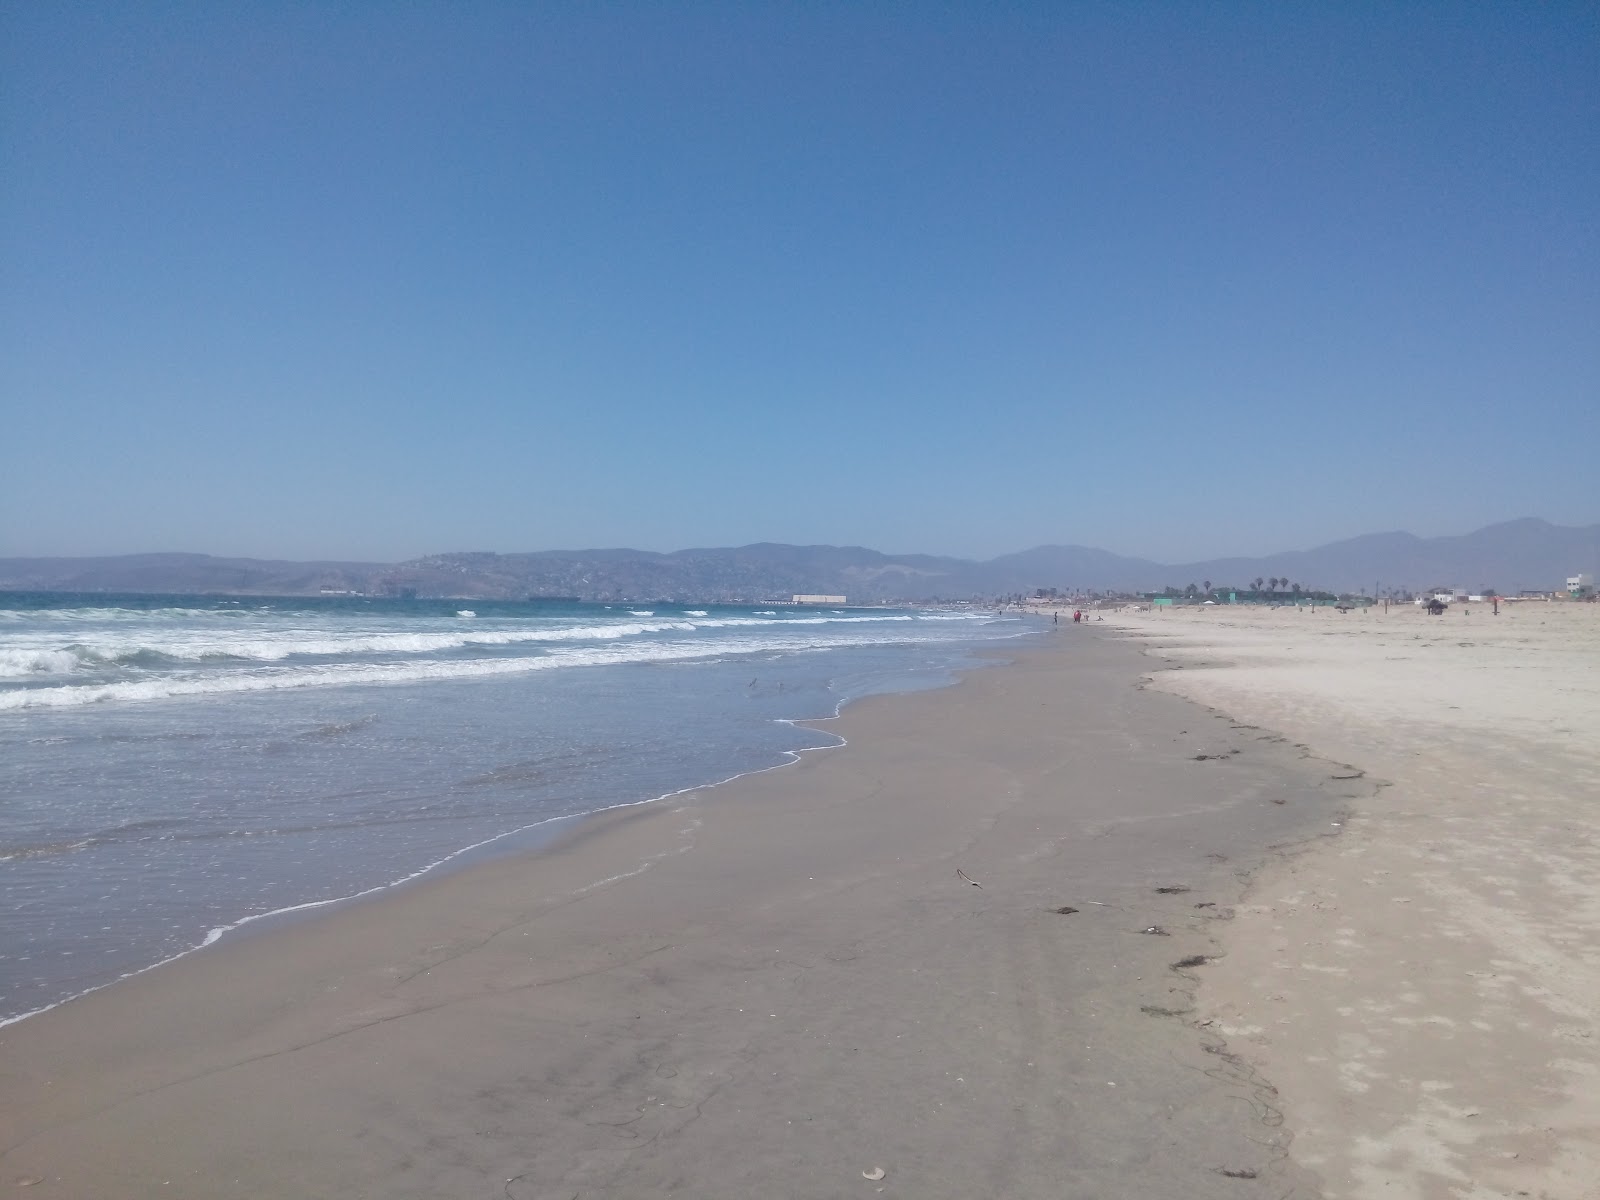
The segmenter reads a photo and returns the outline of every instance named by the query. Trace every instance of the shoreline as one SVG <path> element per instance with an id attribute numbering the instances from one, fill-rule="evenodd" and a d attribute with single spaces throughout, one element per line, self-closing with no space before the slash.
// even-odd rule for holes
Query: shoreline
<path id="1" fill-rule="evenodd" d="M 1114 616 L 1115 627 L 1168 667 L 1153 676 L 1154 685 L 1245 721 L 1258 721 L 1330 758 L 1354 762 L 1379 788 L 1356 807 L 1342 838 L 1272 864 L 1256 877 L 1237 913 L 1229 962 L 1206 978 L 1201 1002 L 1237 1055 L 1273 1080 L 1296 1136 L 1289 1155 L 1319 1178 L 1327 1200 L 1527 1195 L 1549 1200 L 1593 1200 L 1600 1173 L 1600 885 L 1600 855 L 1592 831 L 1600 772 L 1600 613 L 1587 609 L 1535 611 L 1436 619 L 1410 611 L 1328 618 L 1258 611 Z"/>
<path id="2" fill-rule="evenodd" d="M 9 1069 L 0 1084 L 0 1154 L 11 1177 L 39 1181 L 40 1195 L 217 1196 L 658 1195 L 832 1194 L 860 1186 L 877 1163 L 901 1195 L 1058 1195 L 1068 1182 L 1094 1193 L 1243 1197 L 1313 1193 L 1271 1114 L 1270 1086 L 1210 1033 L 1183 1020 L 1243 881 L 1281 845 L 1324 833 L 1353 794 L 1318 762 L 1138 684 L 1149 666 L 1135 648 L 1083 632 L 1065 633 L 938 690 L 864 697 L 830 720 L 848 745 L 676 799 L 597 815 L 538 854 L 504 857 L 196 954 L 0 1031 Z"/>
<path id="3" fill-rule="evenodd" d="M 348 894 L 306 901 L 243 916 L 210 929 L 197 942 L 157 960 L 34 1009 L 0 1016 L 0 1029 L 11 1026 L 236 938 L 250 937 L 349 905 L 379 900 L 391 892 L 507 856 L 536 855 L 574 832 L 566 828 L 615 812 L 670 801 L 679 796 L 732 783 L 744 777 L 791 766 L 810 751 L 835 749 L 845 744 L 842 737 L 835 743 L 784 750 L 779 761 L 746 769 L 713 781 L 675 788 L 643 799 L 622 801 L 585 812 L 561 814 L 510 829 L 452 851 L 404 875 Z M 971 665 L 950 668 L 944 681 L 929 683 L 914 675 L 899 680 L 897 685 L 859 696 L 839 696 L 831 714 L 812 717 L 773 718 L 774 723 L 834 736 L 822 725 L 837 720 L 848 706 L 870 695 L 896 695 L 953 686 L 966 671 L 1004 664 L 1005 659 L 997 652 L 975 647 Z M 1019 636 L 1033 638 L 1037 632 Z"/>

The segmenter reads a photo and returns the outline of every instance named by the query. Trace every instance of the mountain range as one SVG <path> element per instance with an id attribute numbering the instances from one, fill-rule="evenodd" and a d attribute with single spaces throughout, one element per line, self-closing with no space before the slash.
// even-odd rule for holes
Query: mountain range
<path id="1" fill-rule="evenodd" d="M 891 555 L 860 547 L 803 546 L 763 543 L 735 548 L 693 549 L 664 553 L 619 549 L 511 553 L 464 552 L 433 555 L 400 563 L 280 561 L 170 553 L 101 557 L 0 559 L 0 590 L 298 595 L 340 592 L 493 599 L 556 595 L 592 600 L 783 600 L 797 593 L 843 594 L 853 603 L 989 598 L 1046 589 L 1135 592 L 1196 583 L 1247 588 L 1255 578 L 1278 578 L 1312 589 L 1353 592 L 1457 586 L 1475 590 L 1555 590 L 1572 574 L 1600 570 L 1600 525 L 1565 527 L 1528 517 L 1452 537 L 1421 538 L 1401 532 L 1366 535 L 1301 551 L 1166 565 L 1077 545 L 1048 545 L 984 561 L 924 555 Z"/>

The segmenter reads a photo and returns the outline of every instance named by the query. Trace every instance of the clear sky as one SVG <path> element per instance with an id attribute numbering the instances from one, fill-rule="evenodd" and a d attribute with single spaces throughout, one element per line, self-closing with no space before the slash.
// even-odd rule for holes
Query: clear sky
<path id="1" fill-rule="evenodd" d="M 1600 6 L 1585 4 L 575 3 L 69 3 L 5 0 L 0 33 L 0 556 L 188 550 L 267 557 L 393 560 L 438 551 L 832 542 L 983 558 L 1045 542 L 1073 542 L 1171 561 L 1289 549 L 1387 528 L 1450 534 L 1525 514 L 1573 525 L 1600 521 Z"/>

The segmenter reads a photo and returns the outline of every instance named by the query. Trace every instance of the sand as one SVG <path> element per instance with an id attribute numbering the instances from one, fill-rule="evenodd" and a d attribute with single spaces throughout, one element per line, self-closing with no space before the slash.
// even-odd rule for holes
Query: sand
<path id="1" fill-rule="evenodd" d="M 1371 800 L 1360 801 L 1340 838 L 1263 872 L 1225 935 L 1229 956 L 1207 975 L 1198 1002 L 1234 1051 L 1276 1086 L 1292 1137 L 1291 1159 L 1315 1174 L 1326 1197 L 1533 1197 L 1573 1200 L 1600 1193 L 1600 606 L 1530 603 L 1453 609 L 1436 618 L 1409 607 L 1341 615 L 1329 610 L 1191 609 L 1107 617 L 1178 669 L 1157 673 L 1157 686 L 1286 736 L 1381 783 Z"/>
<path id="2" fill-rule="evenodd" d="M 1279 1063 L 1279 1013 L 1321 1014 L 1327 994 L 1363 995 L 1356 970 L 1397 971 L 1391 960 L 1361 966 L 1333 941 L 1294 954 L 1327 972 L 1272 971 L 1274 927 L 1327 921 L 1307 887 L 1256 892 L 1257 966 L 1216 958 L 1244 924 L 1229 919 L 1255 870 L 1310 843 L 1340 847 L 1294 860 L 1341 863 L 1352 838 L 1332 839 L 1353 807 L 1393 809 L 1398 796 L 1285 740 L 1142 685 L 1152 661 L 1106 628 L 1063 628 L 1047 644 L 941 691 L 865 699 L 831 726 L 850 742 L 782 769 L 592 821 L 550 850 L 475 866 L 281 928 L 237 938 L 0 1031 L 0 1186 L 26 1197 L 579 1198 L 785 1196 L 1307 1198 L 1347 1147 L 1291 1135 L 1269 1078 L 1229 1049 L 1233 1040 Z M 1588 879 L 1562 877 L 1566 906 L 1528 907 L 1558 885 L 1521 878 L 1539 864 L 1499 855 L 1461 888 L 1521 888 L 1517 912 L 1536 940 L 1499 951 L 1461 984 L 1463 1001 L 1431 998 L 1444 976 L 1407 944 L 1416 1002 L 1388 994 L 1394 1015 L 1489 1013 L 1496 1047 L 1513 1044 L 1518 1016 L 1573 1030 L 1566 1060 L 1590 1062 L 1582 1021 L 1550 1009 L 1577 989 L 1532 962 L 1579 964 Z M 1196 983 L 1219 969 L 1239 978 L 1267 970 L 1283 1000 L 1229 1010 L 1230 1043 L 1194 1004 Z M 1455 836 L 1437 820 L 1407 840 L 1411 922 L 1444 898 L 1410 883 Z M 1576 1120 L 1552 1107 L 1574 1078 L 1548 1057 L 1515 1079 L 1524 1094 L 1540 1088 L 1540 1120 Z M 1472 955 L 1487 933 L 1445 911 L 1433 914 L 1441 953 Z M 1502 1130 L 1498 1099 L 1457 1088 L 1428 1094 L 1452 1113 L 1479 1104 L 1484 1135 Z M 1560 776 L 1509 757 L 1497 768 L 1542 796 Z M 1490 819 L 1509 849 L 1521 844 L 1531 800 Z M 1549 830 L 1569 869 L 1586 855 L 1580 829 Z M 1375 1052 L 1363 1056 L 1371 1096 L 1390 1086 Z M 1355 1001 L 1352 1036 L 1381 1017 Z M 1375 888 L 1361 913 L 1399 908 Z M 1427 1080 L 1456 1080 L 1460 1063 L 1444 1063 Z"/>

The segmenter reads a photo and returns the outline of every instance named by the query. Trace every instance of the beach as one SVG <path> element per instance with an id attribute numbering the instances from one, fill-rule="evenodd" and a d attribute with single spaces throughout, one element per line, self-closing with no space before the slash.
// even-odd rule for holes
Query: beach
<path id="1" fill-rule="evenodd" d="M 194 949 L 233 928 L 388 887 L 474 858 L 535 848 L 582 817 L 770 767 L 836 739 L 794 721 L 830 716 L 861 695 L 939 685 L 983 647 L 1028 640 L 1038 624 L 981 611 L 913 609 L 813 610 L 742 605 L 627 607 L 569 602 L 427 601 L 365 597 L 236 597 L 10 593 L 0 599 L 0 790 L 23 801 L 0 806 L 0 1026 Z"/>
<path id="2" fill-rule="evenodd" d="M 1155 663 L 1108 628 L 1064 628 L 1046 643 L 940 690 L 864 698 L 821 726 L 847 740 L 779 769 L 587 820 L 554 846 L 441 874 L 312 917 L 248 933 L 0 1030 L 0 1177 L 29 1195 L 80 1197 L 596 1197 L 785 1195 L 1267 1197 L 1318 1195 L 1270 1079 L 1195 1007 L 1199 981 L 1238 969 L 1234 909 L 1256 871 L 1288 854 L 1312 862 L 1342 843 L 1346 815 L 1374 802 L 1370 779 L 1246 723 L 1145 685 Z"/>
<path id="3" fill-rule="evenodd" d="M 1594 829 L 1600 794 L 1600 606 L 1534 603 L 1457 605 L 1435 618 L 1411 606 L 1355 611 L 1215 607 L 1111 614 L 1107 620 L 1147 647 L 1159 665 L 1153 685 L 1280 734 L 1378 784 L 1354 809 L 1338 839 L 1280 861 L 1257 877 L 1227 932 L 1228 958 L 1204 976 L 1198 1004 L 1239 1056 L 1273 1082 L 1292 1137 L 1290 1158 L 1316 1175 L 1325 1196 L 1416 1198 L 1525 1196 L 1567 1200 L 1600 1197 L 1600 849 Z"/>

